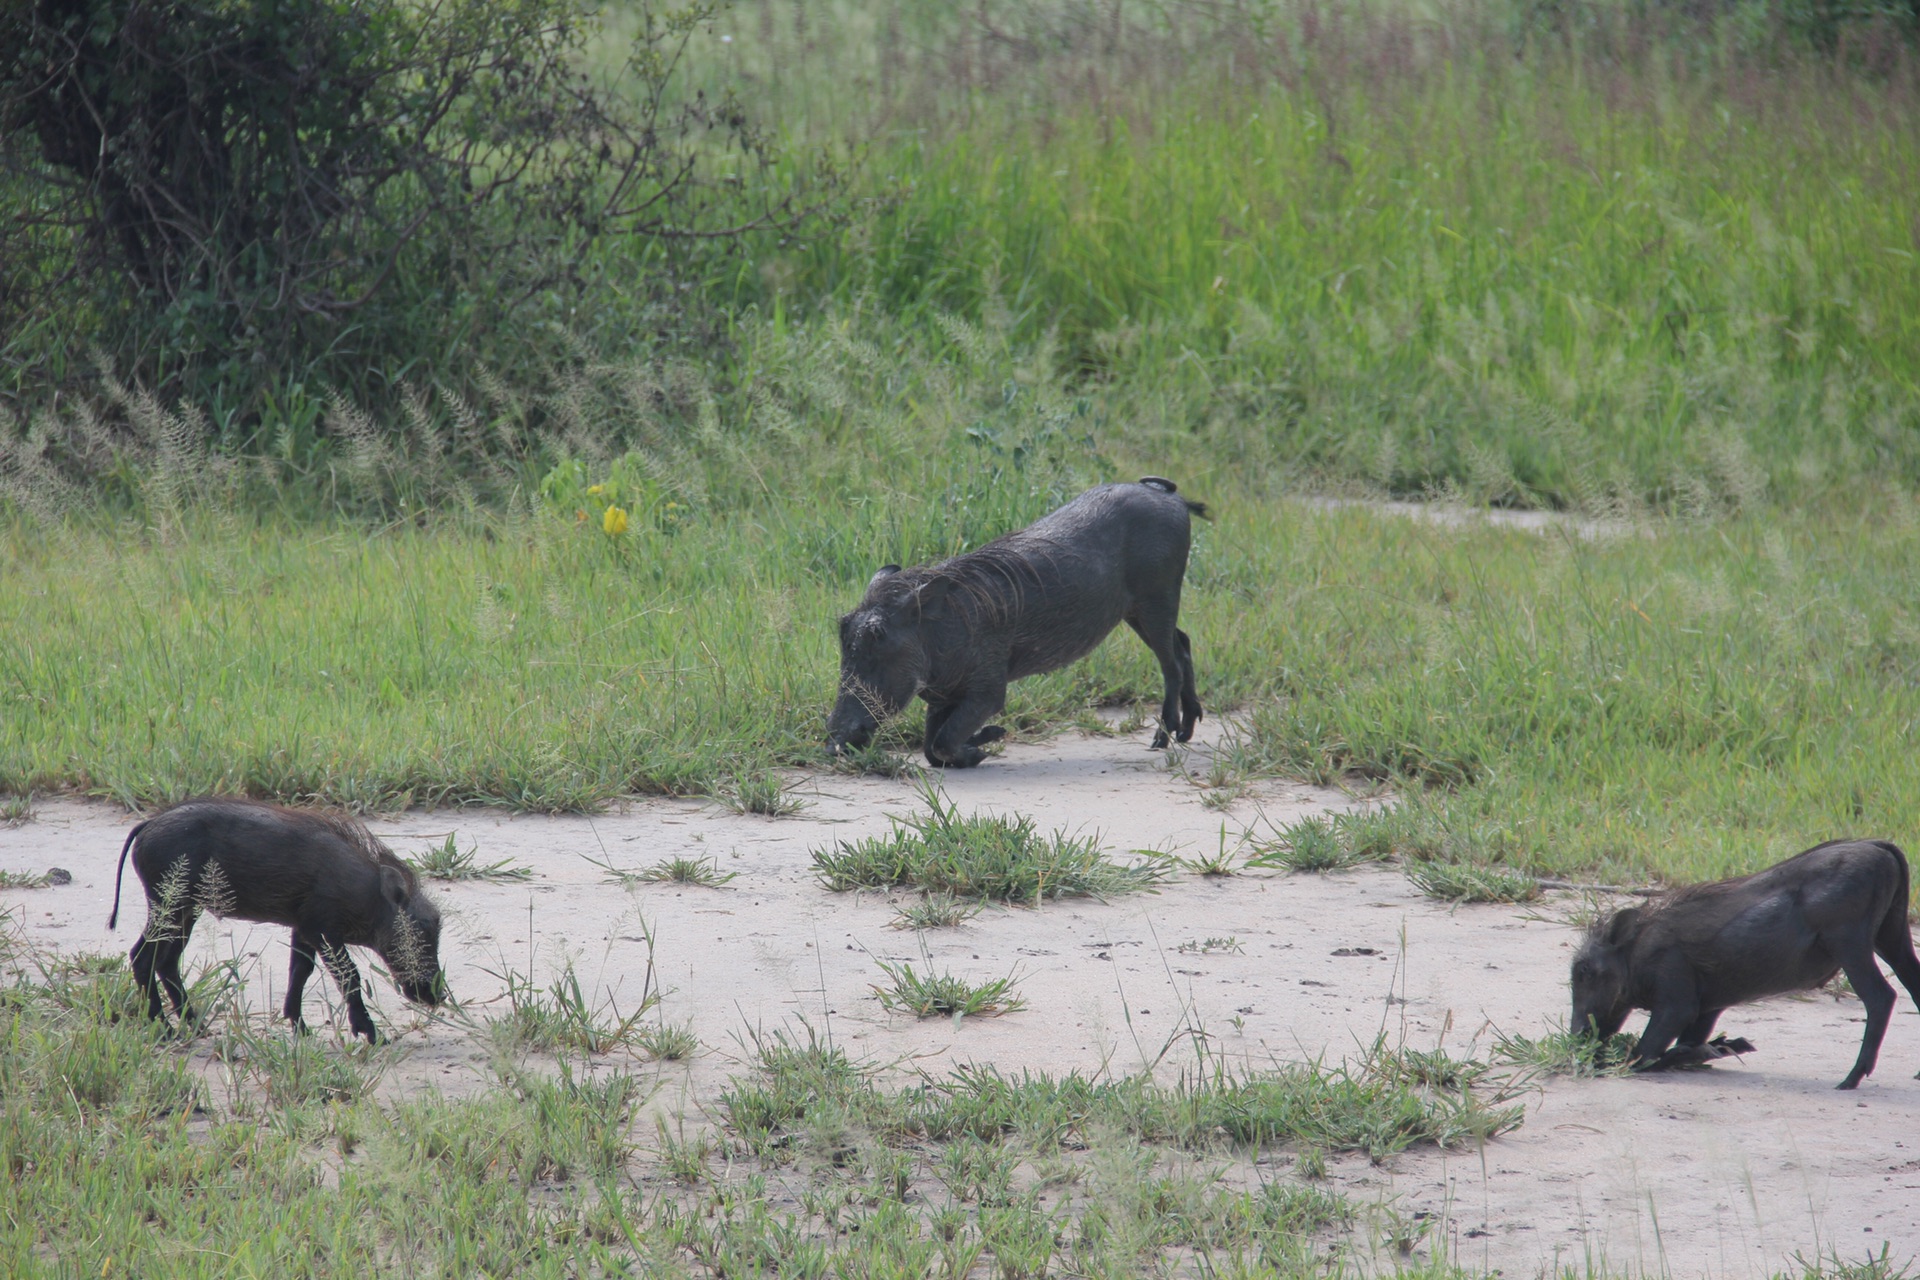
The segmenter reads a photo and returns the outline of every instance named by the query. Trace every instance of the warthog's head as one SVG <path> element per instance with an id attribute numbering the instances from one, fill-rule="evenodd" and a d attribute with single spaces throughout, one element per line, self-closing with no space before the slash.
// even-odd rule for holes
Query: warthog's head
<path id="1" fill-rule="evenodd" d="M 1641 909 L 1629 908 L 1615 913 L 1610 919 L 1596 925 L 1574 956 L 1571 971 L 1572 1017 L 1569 1029 L 1576 1035 L 1589 1035 L 1603 1041 L 1620 1031 L 1630 1012 L 1628 954 L 1641 922 Z"/>
<path id="2" fill-rule="evenodd" d="M 858 607 L 840 619 L 841 672 L 838 697 L 828 723 L 828 747 L 834 752 L 867 746 L 880 723 L 904 708 L 925 684 L 929 673 L 928 647 L 922 627 L 931 594 L 944 594 L 946 584 L 903 581 L 898 565 L 888 565 L 874 574 Z"/>
<path id="3" fill-rule="evenodd" d="M 388 967 L 396 985 L 407 1000 L 432 1007 L 440 1004 L 447 994 L 447 985 L 438 957 L 442 918 L 436 905 L 398 867 L 381 867 L 381 894 L 394 909 L 374 948 Z"/>

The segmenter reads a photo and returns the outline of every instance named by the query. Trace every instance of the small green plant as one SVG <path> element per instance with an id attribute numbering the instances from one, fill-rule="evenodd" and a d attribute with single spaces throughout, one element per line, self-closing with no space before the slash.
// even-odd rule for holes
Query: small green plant
<path id="1" fill-rule="evenodd" d="M 0 889 L 21 890 L 39 889 L 49 887 L 50 881 L 46 873 L 31 873 L 0 870 Z"/>
<path id="2" fill-rule="evenodd" d="M 479 880 L 508 881 L 526 881 L 532 877 L 532 870 L 506 859 L 487 864 L 477 863 L 477 846 L 463 850 L 458 847 L 456 833 L 449 832 L 440 843 L 428 846 L 408 862 L 418 873 L 430 879 L 453 882 Z"/>
<path id="3" fill-rule="evenodd" d="M 1843 1260 L 1836 1249 L 1830 1249 L 1825 1255 L 1817 1254 L 1810 1259 L 1798 1251 L 1793 1256 L 1793 1263 L 1801 1269 L 1801 1280 L 1913 1280 L 1917 1259 L 1912 1257 L 1900 1262 L 1891 1257 L 1889 1242 L 1882 1242 L 1879 1253 L 1867 1253 L 1858 1261 Z"/>
<path id="4" fill-rule="evenodd" d="M 1603 1043 L 1590 1036 L 1574 1035 L 1563 1030 L 1549 1033 L 1536 1039 L 1525 1035 L 1496 1032 L 1491 1055 L 1495 1062 L 1520 1068 L 1529 1074 L 1550 1076 L 1565 1075 L 1581 1078 L 1625 1074 L 1627 1059 L 1637 1039 L 1630 1034 L 1616 1034 Z"/>
<path id="5" fill-rule="evenodd" d="M 738 773 L 717 793 L 716 798 L 735 812 L 775 816 L 790 815 L 803 809 L 807 804 L 792 793 L 792 784 L 770 769 Z"/>
<path id="6" fill-rule="evenodd" d="M 1212 936 L 1202 940 L 1190 939 L 1177 944 L 1176 951 L 1183 954 L 1216 954 L 1239 953 L 1244 949 L 1236 937 L 1230 936 Z"/>
<path id="7" fill-rule="evenodd" d="M 1532 901 L 1541 893 L 1538 881 L 1527 875 L 1491 867 L 1433 862 L 1411 862 L 1406 867 L 1407 878 L 1427 896 L 1452 903 L 1516 903 Z"/>
<path id="8" fill-rule="evenodd" d="M 930 893 L 896 905 L 895 916 L 890 923 L 893 928 L 918 930 L 954 927 L 979 914 L 985 905 L 978 901 L 966 901 L 945 893 Z"/>
<path id="9" fill-rule="evenodd" d="M 1231 850 L 1227 847 L 1224 822 L 1221 827 L 1216 851 L 1210 855 L 1202 855 L 1194 858 L 1174 857 L 1175 863 L 1192 874 L 1210 878 L 1221 878 L 1237 875 L 1241 869 L 1237 861 L 1238 848 Z"/>
<path id="10" fill-rule="evenodd" d="M 892 750 L 876 740 L 861 748 L 847 747 L 830 757 L 832 766 L 836 772 L 853 775 L 894 779 L 913 776 L 921 772 L 921 766 L 912 756 Z"/>
<path id="11" fill-rule="evenodd" d="M 232 1033 L 233 1046 L 222 1051 L 222 1056 L 238 1060 L 263 1091 L 269 1103 L 284 1108 L 315 1102 L 349 1102 L 364 1096 L 377 1082 L 385 1061 L 351 1044 L 344 1047 L 328 1043 L 325 1037 L 309 1035 L 289 1035 L 281 1028 L 259 1035 L 240 1028 Z"/>
<path id="12" fill-rule="evenodd" d="M 921 790 L 930 810 L 926 815 L 891 819 L 894 829 L 890 836 L 868 838 L 812 851 L 816 874 L 830 890 L 885 889 L 907 886 L 958 897 L 1027 904 L 1065 896 L 1107 896 L 1153 888 L 1171 874 L 1166 859 L 1157 857 L 1129 867 L 1106 859 L 1095 839 L 1071 838 L 1060 832 L 1042 837 L 1030 817 L 962 816 L 929 785 Z"/>
<path id="13" fill-rule="evenodd" d="M 660 1118 L 658 1130 L 660 1143 L 659 1154 L 661 1163 L 670 1178 L 682 1186 L 693 1187 L 705 1182 L 710 1175 L 709 1161 L 715 1150 L 714 1142 L 703 1132 L 690 1139 L 682 1132 L 678 1134 L 669 1131 L 665 1119 Z"/>
<path id="14" fill-rule="evenodd" d="M 642 1021 L 658 1002 L 661 994 L 652 986 L 652 971 L 649 959 L 647 978 L 637 1005 L 623 1015 L 609 991 L 599 1002 L 589 999 L 572 962 L 567 962 L 546 989 L 536 986 L 528 976 L 512 970 L 484 971 L 506 983 L 509 1011 L 491 1021 L 490 1028 L 495 1043 L 505 1050 L 545 1052 L 575 1049 L 599 1056 L 615 1049 L 640 1047 L 641 1038 L 648 1030 Z"/>
<path id="15" fill-rule="evenodd" d="M 1343 841 L 1331 822 L 1324 817 L 1310 816 L 1278 829 L 1275 840 L 1262 846 L 1247 861 L 1247 866 L 1281 868 L 1297 872 L 1320 872 L 1345 869 L 1363 861 Z"/>
<path id="16" fill-rule="evenodd" d="M 0 824 L 11 827 L 31 822 L 36 815 L 31 791 L 20 794 L 6 796 L 0 799 Z"/>
<path id="17" fill-rule="evenodd" d="M 891 983 L 890 988 L 874 984 L 873 989 L 887 1011 L 905 1010 L 920 1018 L 949 1014 L 956 1019 L 966 1016 L 995 1016 L 1023 1008 L 1026 1002 L 1013 994 L 1018 979 L 1016 973 L 975 985 L 947 973 L 933 973 L 930 962 L 925 973 L 916 971 L 910 962 L 876 961 Z"/>
<path id="18" fill-rule="evenodd" d="M 699 1042 L 689 1026 L 659 1023 L 637 1030 L 633 1037 L 633 1044 L 657 1061 L 678 1061 L 688 1058 L 699 1050 Z"/>
<path id="19" fill-rule="evenodd" d="M 709 887 L 719 887 L 736 878 L 737 872 L 721 872 L 714 857 L 691 858 L 683 856 L 675 856 L 636 871 L 622 872 L 609 869 L 609 878 L 630 886 L 637 883 L 678 883 Z"/>
<path id="20" fill-rule="evenodd" d="M 1410 1214 L 1393 1207 L 1385 1207 L 1380 1212 L 1381 1241 L 1402 1256 L 1410 1255 L 1428 1236 L 1434 1225 L 1434 1220 L 1427 1211 L 1416 1211 Z"/>

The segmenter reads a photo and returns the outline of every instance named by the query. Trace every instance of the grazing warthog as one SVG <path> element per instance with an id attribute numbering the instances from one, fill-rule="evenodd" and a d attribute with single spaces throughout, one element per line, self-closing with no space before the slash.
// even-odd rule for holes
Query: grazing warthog
<path id="1" fill-rule="evenodd" d="M 1204 711 L 1197 696 L 1189 637 L 1176 626 L 1193 514 L 1205 515 L 1204 505 L 1177 496 L 1173 481 L 1149 476 L 1138 482 L 1097 486 L 1022 531 L 1008 534 L 975 551 L 930 566 L 881 568 L 870 581 L 858 607 L 839 621 L 842 662 L 839 696 L 829 721 L 829 748 L 864 747 L 881 721 L 899 712 L 917 693 L 928 705 L 923 750 L 934 766 L 973 767 L 985 757 L 984 746 L 1004 736 L 1004 728 L 987 722 L 1002 710 L 1009 681 L 1063 667 L 1088 654 L 1123 620 L 1133 628 L 1160 661 L 1165 693 L 1153 747 L 1189 740 Z"/>
<path id="2" fill-rule="evenodd" d="M 162 1018 L 161 986 L 182 1018 L 189 1019 L 179 962 L 200 912 L 291 927 L 292 957 L 283 1015 L 302 1032 L 302 992 L 318 958 L 326 963 L 345 995 L 352 1031 L 375 1043 L 380 1038 L 363 1002 L 360 973 L 346 951 L 348 945 L 366 946 L 381 956 L 407 1000 L 438 1005 L 446 990 L 438 959 L 441 914 L 420 889 L 417 875 L 361 824 L 347 815 L 296 811 L 248 800 L 207 798 L 185 801 L 135 826 L 123 844 L 109 929 L 117 924 L 120 884 L 130 849 L 148 900 L 149 922 L 130 954 L 134 975 L 149 997 L 151 1017 Z"/>
<path id="3" fill-rule="evenodd" d="M 1872 840 L 1829 841 L 1753 875 L 1681 889 L 1597 923 L 1574 958 L 1571 975 L 1573 1029 L 1603 1039 L 1618 1032 L 1632 1009 L 1650 1009 L 1649 1021 L 1629 1060 L 1643 1070 L 1701 1061 L 1707 1037 L 1725 1008 L 1767 996 L 1818 987 L 1843 970 L 1866 1008 L 1867 1020 L 1858 1059 L 1838 1088 L 1851 1090 L 1873 1069 L 1897 996 L 1873 960 L 1877 952 L 1920 1005 L 1920 968 L 1907 922 L 1909 879 L 1907 859 L 1894 843 Z"/>

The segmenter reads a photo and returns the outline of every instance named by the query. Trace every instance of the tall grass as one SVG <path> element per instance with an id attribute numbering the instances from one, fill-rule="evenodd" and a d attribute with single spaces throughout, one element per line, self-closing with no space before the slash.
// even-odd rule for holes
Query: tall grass
<path id="1" fill-rule="evenodd" d="M 815 237 L 795 262 L 757 278 L 749 297 L 866 299 L 910 325 L 1002 316 L 1018 342 L 1058 341 L 1061 366 L 1090 382 L 1125 385 L 1129 412 L 1168 445 L 1203 440 L 1259 471 L 1374 482 L 1404 493 L 1450 483 L 1477 500 L 1576 507 L 1625 498 L 1678 506 L 1764 483 L 1798 495 L 1873 474 L 1920 480 L 1912 356 L 1920 328 L 1916 63 L 1892 31 L 1861 27 L 1853 60 L 1814 55 L 1778 27 L 1740 29 L 1591 6 L 1567 11 L 1566 27 L 1519 8 L 1298 3 L 1267 6 L 1003 6 L 933 19 L 902 5 L 860 8 L 871 42 L 808 41 L 773 4 L 742 14 L 726 65 L 757 75 L 807 121 L 820 101 L 867 104 L 868 115 L 833 127 L 873 129 L 870 200 L 840 237 Z M 868 96 L 824 95 L 819 81 L 860 76 Z"/>

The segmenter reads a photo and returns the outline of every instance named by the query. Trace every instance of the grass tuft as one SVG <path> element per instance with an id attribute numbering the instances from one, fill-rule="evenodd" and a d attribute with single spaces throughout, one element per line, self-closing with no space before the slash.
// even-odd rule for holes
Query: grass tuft
<path id="1" fill-rule="evenodd" d="M 1617 1034 L 1602 1043 L 1590 1037 L 1558 1031 L 1537 1038 L 1496 1032 L 1492 1056 L 1496 1062 L 1523 1068 L 1533 1073 L 1549 1076 L 1565 1075 L 1580 1078 L 1625 1074 L 1627 1058 L 1637 1039 L 1629 1034 Z"/>
<path id="2" fill-rule="evenodd" d="M 691 858 L 683 856 L 674 856 L 633 872 L 610 872 L 610 877 L 630 885 L 636 883 L 678 883 L 717 888 L 737 878 L 738 872 L 721 872 L 714 857 Z"/>
<path id="3" fill-rule="evenodd" d="M 897 905 L 891 928 L 920 930 L 955 927 L 979 914 L 985 905 L 978 901 L 961 900 L 948 893 L 940 892 L 913 898 Z"/>
<path id="4" fill-rule="evenodd" d="M 531 879 L 533 873 L 530 868 L 516 865 L 509 858 L 482 865 L 477 860 L 477 845 L 463 850 L 458 847 L 456 833 L 449 832 L 439 844 L 429 846 L 407 861 L 423 877 L 450 882 L 486 880 L 519 882 Z"/>
<path id="5" fill-rule="evenodd" d="M 962 816 L 930 785 L 921 791 L 930 811 L 926 815 L 890 819 L 894 829 L 889 836 L 867 838 L 811 851 L 816 874 L 829 890 L 913 888 L 954 897 L 1023 904 L 1070 896 L 1106 897 L 1154 888 L 1171 874 L 1164 858 L 1123 866 L 1104 857 L 1096 839 L 1040 835 L 1031 817 Z"/>
<path id="6" fill-rule="evenodd" d="M 1493 867 L 1427 862 L 1409 862 L 1405 869 L 1406 877 L 1427 896 L 1451 903 L 1518 903 L 1532 901 L 1540 895 L 1540 885 L 1534 877 Z"/>
<path id="7" fill-rule="evenodd" d="M 1279 868 L 1297 872 L 1321 872 L 1346 869 L 1366 860 L 1345 843 L 1331 821 L 1321 817 L 1306 817 L 1279 829 L 1275 840 L 1257 847 L 1247 861 L 1248 867 Z"/>
<path id="8" fill-rule="evenodd" d="M 950 1014 L 955 1020 L 967 1016 L 996 1016 L 1024 1008 L 1026 1002 L 1013 994 L 1017 981 L 1015 974 L 976 984 L 946 973 L 934 973 L 929 963 L 926 973 L 917 972 L 909 962 L 876 961 L 890 980 L 890 988 L 876 985 L 872 988 L 888 1012 L 903 1010 L 921 1018 Z"/>
<path id="9" fill-rule="evenodd" d="M 718 792 L 716 798 L 735 812 L 768 816 L 787 816 L 801 811 L 807 803 L 793 794 L 793 785 L 789 780 L 770 770 L 739 772 Z"/>
<path id="10" fill-rule="evenodd" d="M 609 991 L 598 1001 L 589 999 L 572 962 L 566 963 L 546 988 L 537 987 L 528 976 L 508 968 L 504 973 L 486 971 L 506 984 L 509 1007 L 507 1012 L 489 1020 L 488 1030 L 495 1046 L 502 1051 L 552 1053 L 573 1049 L 595 1056 L 621 1049 L 643 1048 L 642 1040 L 652 1031 L 642 1021 L 658 1003 L 661 994 L 652 986 L 651 960 L 641 998 L 623 1014 Z"/>
<path id="11" fill-rule="evenodd" d="M 694 1055 L 700 1048 L 699 1042 L 689 1026 L 659 1023 L 639 1030 L 633 1035 L 633 1044 L 655 1061 L 681 1061 Z"/>

